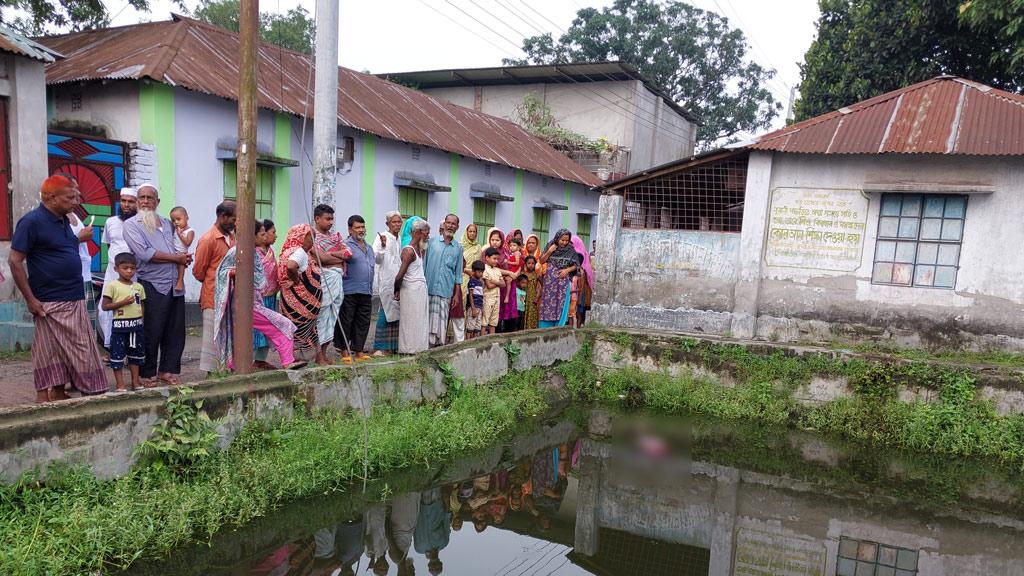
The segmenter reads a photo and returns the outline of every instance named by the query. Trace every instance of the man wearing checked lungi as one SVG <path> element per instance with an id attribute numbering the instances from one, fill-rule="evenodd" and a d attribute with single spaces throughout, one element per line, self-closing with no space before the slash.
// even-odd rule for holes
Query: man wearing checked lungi
<path id="1" fill-rule="evenodd" d="M 79 240 L 73 232 L 67 215 L 80 203 L 80 192 L 69 178 L 57 175 L 47 178 L 42 185 L 40 205 L 23 216 L 17 224 L 12 241 L 9 262 L 13 278 L 33 316 L 35 329 L 32 346 L 33 376 L 38 402 L 68 399 L 66 387 L 69 383 L 84 395 L 101 394 L 109 390 L 97 343 L 88 316 L 79 256 Z"/>

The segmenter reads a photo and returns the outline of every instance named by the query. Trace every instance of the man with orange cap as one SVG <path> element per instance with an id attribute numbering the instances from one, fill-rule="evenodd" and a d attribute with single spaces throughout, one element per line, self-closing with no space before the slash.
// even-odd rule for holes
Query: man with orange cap
<path id="1" fill-rule="evenodd" d="M 84 395 L 105 393 L 108 386 L 99 351 L 87 311 L 79 254 L 79 240 L 71 228 L 68 215 L 80 202 L 80 192 L 73 182 L 65 176 L 57 175 L 45 179 L 41 192 L 42 203 L 19 220 L 12 240 L 9 262 L 14 282 L 23 296 L 34 320 L 35 331 L 32 347 L 33 377 L 38 403 L 69 398 L 65 388 L 69 383 Z"/>

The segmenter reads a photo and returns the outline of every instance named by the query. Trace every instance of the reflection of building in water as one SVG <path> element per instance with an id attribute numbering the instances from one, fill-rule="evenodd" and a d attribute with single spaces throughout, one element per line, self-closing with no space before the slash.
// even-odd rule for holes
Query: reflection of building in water
<path id="1" fill-rule="evenodd" d="M 917 574 L 942 574 L 968 576 L 1024 574 L 1024 559 L 1019 546 L 1020 531 L 1024 523 L 1013 518 L 948 510 L 946 517 L 923 517 L 918 513 L 901 510 L 886 499 L 870 502 L 861 495 L 839 493 L 826 495 L 832 488 L 700 461 L 692 463 L 688 472 L 640 476 L 627 466 L 618 465 L 612 446 L 585 440 L 576 505 L 573 561 L 596 574 L 704 574 L 716 576 L 773 574 L 783 576 L 825 575 L 852 576 L 863 574 L 906 576 Z"/>

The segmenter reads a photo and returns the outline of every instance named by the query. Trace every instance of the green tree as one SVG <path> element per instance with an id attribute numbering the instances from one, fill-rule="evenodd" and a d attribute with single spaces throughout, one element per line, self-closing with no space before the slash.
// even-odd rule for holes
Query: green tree
<path id="1" fill-rule="evenodd" d="M 304 8 L 300 6 L 289 10 L 284 14 L 260 13 L 261 38 L 265 41 L 293 50 L 306 53 L 312 52 L 315 29 L 315 23 Z M 240 5 L 239 0 L 201 0 L 192 15 L 197 19 L 235 32 L 239 31 L 239 21 Z"/>
<path id="2" fill-rule="evenodd" d="M 0 0 L 0 23 L 28 35 L 38 35 L 49 33 L 100 28 L 110 25 L 111 15 L 101 0 Z M 128 0 L 127 5 L 139 11 L 148 12 L 150 8 L 150 0 Z M 183 8 L 183 0 L 173 0 L 176 5 Z"/>
<path id="3" fill-rule="evenodd" d="M 746 59 L 748 47 L 742 31 L 729 27 L 728 19 L 679 1 L 639 0 L 616 0 L 611 6 L 601 9 L 587 8 L 579 10 L 568 31 L 555 40 L 550 33 L 523 39 L 524 59 L 505 59 L 505 65 L 544 64 L 617 60 L 632 65 L 676 102 L 699 118 L 702 123 L 697 132 L 697 147 L 706 148 L 721 140 L 734 139 L 738 133 L 755 131 L 766 128 L 781 108 L 765 84 L 775 73 Z"/>
<path id="4" fill-rule="evenodd" d="M 995 51 L 990 56 L 992 64 L 1003 67 L 1010 71 L 1020 72 L 1024 67 L 1024 0 L 969 0 L 960 5 L 962 20 L 974 29 L 990 30 L 994 27 L 998 29 L 999 36 L 1007 49 Z"/>
<path id="5" fill-rule="evenodd" d="M 818 34 L 805 56 L 801 69 L 801 91 L 795 109 L 796 120 L 802 120 L 942 74 L 951 74 L 1017 92 L 1024 84 L 1024 69 L 1014 70 L 1007 66 L 1008 59 L 992 58 L 993 53 L 1006 53 L 1005 41 L 1000 34 L 1000 22 L 980 19 L 973 25 L 966 23 L 959 15 L 960 0 L 819 0 L 821 15 L 817 24 Z M 992 0 L 1001 4 L 1007 0 Z"/>

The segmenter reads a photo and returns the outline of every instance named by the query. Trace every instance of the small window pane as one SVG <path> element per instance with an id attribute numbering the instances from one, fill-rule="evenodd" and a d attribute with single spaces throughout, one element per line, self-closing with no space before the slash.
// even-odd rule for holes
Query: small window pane
<path id="1" fill-rule="evenodd" d="M 933 197 L 935 196 L 926 198 L 924 208 L 924 217 L 937 217 L 941 218 L 943 215 L 944 200 L 940 197 Z"/>
<path id="2" fill-rule="evenodd" d="M 943 244 L 939 246 L 937 260 L 937 264 L 956 266 L 959 258 L 960 246 L 956 244 Z"/>
<path id="3" fill-rule="evenodd" d="M 939 245 L 932 243 L 921 243 L 918 245 L 917 258 L 917 264 L 935 264 L 937 256 Z"/>
<path id="4" fill-rule="evenodd" d="M 898 236 L 901 238 L 917 238 L 919 220 L 915 218 L 901 218 L 899 226 L 899 232 Z"/>
<path id="5" fill-rule="evenodd" d="M 885 217 L 880 220 L 878 236 L 883 237 L 896 237 L 898 232 L 899 218 Z"/>
<path id="6" fill-rule="evenodd" d="M 884 195 L 882 203 L 882 216 L 898 216 L 900 212 L 901 200 L 898 195 Z"/>
<path id="7" fill-rule="evenodd" d="M 920 216 L 921 199 L 920 196 L 914 195 L 904 197 L 902 206 L 901 215 L 904 216 Z"/>
<path id="8" fill-rule="evenodd" d="M 942 219 L 933 219 L 927 218 L 922 221 L 921 225 L 920 238 L 923 239 L 940 239 L 942 224 Z"/>
<path id="9" fill-rule="evenodd" d="M 965 214 L 965 198 L 956 196 L 946 198 L 944 216 L 948 218 L 964 218 Z"/>
<path id="10" fill-rule="evenodd" d="M 936 268 L 933 286 L 939 287 L 950 288 L 955 288 L 956 272 L 956 267 L 950 267 L 940 266 Z"/>
<path id="11" fill-rule="evenodd" d="M 892 278 L 892 263 L 876 263 L 874 267 L 872 279 L 873 282 L 882 283 L 890 283 Z"/>
<path id="12" fill-rule="evenodd" d="M 913 269 L 913 265 L 909 264 L 893 264 L 892 280 L 892 284 L 910 285 L 911 283 Z"/>
<path id="13" fill-rule="evenodd" d="M 960 220 L 943 220 L 942 239 L 945 240 L 961 240 L 962 226 L 963 222 Z"/>
<path id="14" fill-rule="evenodd" d="M 895 258 L 896 242 L 890 241 L 883 241 L 881 240 L 877 242 L 876 249 L 876 260 L 883 261 L 893 261 Z"/>
<path id="15" fill-rule="evenodd" d="M 914 281 L 915 285 L 924 286 L 931 286 L 933 283 L 935 272 L 935 266 L 930 266 L 918 265 L 915 270 L 915 277 Z"/>
<path id="16" fill-rule="evenodd" d="M 895 256 L 894 260 L 897 262 L 908 263 L 912 263 L 915 261 L 916 243 L 912 242 L 899 242 L 897 244 Z"/>

